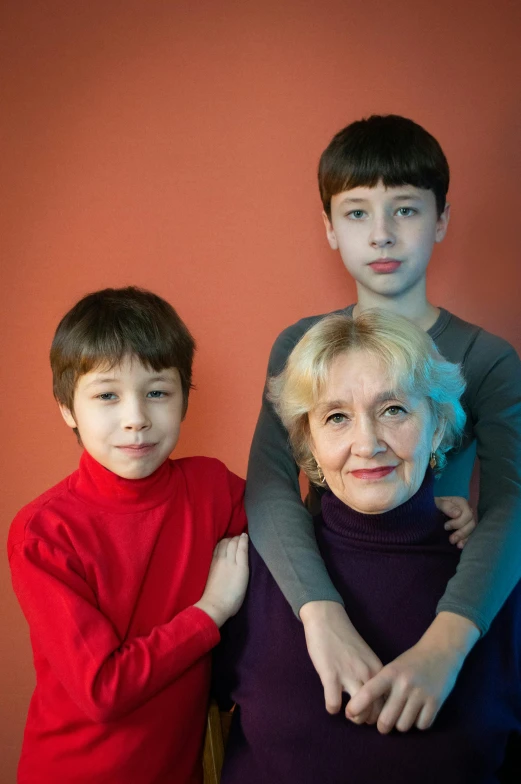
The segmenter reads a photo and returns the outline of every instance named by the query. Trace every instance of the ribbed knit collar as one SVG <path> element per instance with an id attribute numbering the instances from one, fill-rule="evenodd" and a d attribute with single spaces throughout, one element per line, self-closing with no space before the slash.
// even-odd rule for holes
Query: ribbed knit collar
<path id="1" fill-rule="evenodd" d="M 133 480 L 120 477 L 104 467 L 84 451 L 81 458 L 79 469 L 72 477 L 72 491 L 86 502 L 90 502 L 103 509 L 130 513 L 143 511 L 157 506 L 173 495 L 173 485 L 174 463 L 167 459 L 154 473 L 147 477 Z"/>
<path id="2" fill-rule="evenodd" d="M 405 503 L 388 512 L 381 514 L 363 514 L 352 509 L 345 504 L 330 491 L 326 492 L 322 498 L 322 522 L 326 528 L 346 538 L 362 542 L 395 545 L 421 544 L 431 537 L 434 532 L 441 530 L 445 517 L 436 507 L 434 501 L 434 476 L 429 468 L 424 480 L 416 494 Z"/>

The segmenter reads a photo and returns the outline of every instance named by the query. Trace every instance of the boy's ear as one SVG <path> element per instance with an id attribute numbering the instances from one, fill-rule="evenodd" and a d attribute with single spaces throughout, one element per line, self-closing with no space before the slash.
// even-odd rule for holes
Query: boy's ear
<path id="1" fill-rule="evenodd" d="M 439 217 L 437 223 L 436 228 L 435 239 L 437 243 L 441 242 L 444 238 L 446 234 L 450 217 L 450 205 L 451 204 L 447 203 L 443 211 Z"/>
<path id="2" fill-rule="evenodd" d="M 338 250 L 338 244 L 335 232 L 332 225 L 331 221 L 325 211 L 322 211 L 322 217 L 326 231 L 327 240 L 332 250 Z"/>
<path id="3" fill-rule="evenodd" d="M 61 403 L 59 403 L 59 409 L 64 420 L 67 425 L 71 428 L 75 429 L 77 426 L 75 421 L 73 415 L 68 407 Z"/>

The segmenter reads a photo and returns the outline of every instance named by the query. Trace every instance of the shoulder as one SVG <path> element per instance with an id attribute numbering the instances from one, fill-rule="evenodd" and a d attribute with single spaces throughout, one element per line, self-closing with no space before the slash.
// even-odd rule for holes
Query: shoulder
<path id="1" fill-rule="evenodd" d="M 8 538 L 8 557 L 10 558 L 14 548 L 31 538 L 38 539 L 54 538 L 57 527 L 57 523 L 62 516 L 62 509 L 70 501 L 70 481 L 74 474 L 72 474 L 39 496 L 20 510 L 15 517 L 10 527 Z"/>
<path id="2" fill-rule="evenodd" d="M 484 329 L 478 325 L 466 321 L 446 311 L 442 311 L 442 328 L 432 336 L 442 354 L 450 361 L 461 364 L 467 383 L 480 382 L 491 373 L 512 373 L 516 375 L 521 369 L 521 363 L 515 349 L 507 340 Z"/>
<path id="3" fill-rule="evenodd" d="M 240 491 L 244 489 L 245 480 L 230 471 L 224 463 L 217 458 L 201 456 L 195 456 L 172 460 L 173 467 L 182 473 L 188 486 L 196 489 L 200 493 L 205 496 L 220 494 L 231 487 Z"/>
<path id="4" fill-rule="evenodd" d="M 347 313 L 345 308 L 328 313 L 316 315 L 303 318 L 286 328 L 279 334 L 274 343 L 270 354 L 269 369 L 270 374 L 277 374 L 282 370 L 289 355 L 302 336 L 312 327 L 327 316 Z"/>

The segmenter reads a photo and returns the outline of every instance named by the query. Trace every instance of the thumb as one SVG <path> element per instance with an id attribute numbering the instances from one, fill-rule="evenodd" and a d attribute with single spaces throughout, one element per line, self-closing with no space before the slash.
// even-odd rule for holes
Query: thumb
<path id="1" fill-rule="evenodd" d="M 387 693 L 390 687 L 390 682 L 383 670 L 364 684 L 356 694 L 351 698 L 346 707 L 346 715 L 352 717 L 356 717 L 367 710 L 371 706 L 373 702 Z"/>

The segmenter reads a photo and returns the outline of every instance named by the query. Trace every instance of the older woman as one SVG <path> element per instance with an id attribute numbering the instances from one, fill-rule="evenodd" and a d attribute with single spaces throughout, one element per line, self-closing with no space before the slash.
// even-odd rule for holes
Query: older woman
<path id="1" fill-rule="evenodd" d="M 282 374 L 271 381 L 271 398 L 288 432 L 297 462 L 313 483 L 328 486 L 315 527 L 320 550 L 335 586 L 349 608 L 352 622 L 383 663 L 391 663 L 415 645 L 433 619 L 439 599 L 456 568 L 459 554 L 447 541 L 443 516 L 434 505 L 434 474 L 462 432 L 465 417 L 459 401 L 464 385 L 458 367 L 443 360 L 426 333 L 399 316 L 373 310 L 353 319 L 343 316 L 330 316 L 312 327 L 295 347 Z M 486 784 L 496 782 L 509 735 L 521 732 L 521 606 L 519 590 L 514 592 L 486 635 L 469 655 L 455 687 L 430 731 L 382 734 L 372 725 L 347 722 L 343 714 L 329 715 L 322 710 L 322 685 L 307 653 L 304 632 L 261 558 L 252 546 L 250 587 L 244 607 L 226 630 L 216 668 L 216 684 L 221 696 L 227 691 L 237 704 L 223 775 L 223 784 L 293 783 L 298 784 L 401 784 L 431 782 Z M 413 695 L 401 703 L 398 730 L 420 720 L 425 708 Z M 440 649 L 438 663 L 443 671 L 446 656 L 456 655 Z M 460 667 L 468 651 L 460 650 Z"/>

